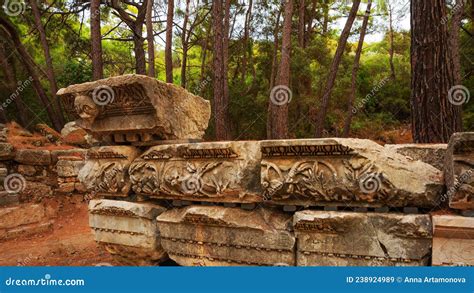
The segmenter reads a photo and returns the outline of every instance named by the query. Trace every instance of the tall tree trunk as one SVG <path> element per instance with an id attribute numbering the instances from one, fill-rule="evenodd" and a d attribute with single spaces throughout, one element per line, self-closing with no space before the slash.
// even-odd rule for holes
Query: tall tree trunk
<path id="1" fill-rule="evenodd" d="M 2 67 L 8 88 L 12 94 L 13 93 L 16 92 L 16 87 L 18 84 L 13 70 L 12 69 L 13 64 L 9 62 L 4 45 L 1 41 L 0 44 L 0 58 Z M 23 126 L 27 126 L 30 120 L 29 119 L 28 111 L 24 103 L 20 93 L 13 99 L 15 104 L 19 115 L 18 122 Z"/>
<path id="2" fill-rule="evenodd" d="M 248 62 L 247 57 L 250 53 L 251 49 L 249 45 L 250 37 L 250 31 L 252 12 L 253 4 L 253 0 L 249 0 L 249 6 L 246 15 L 244 26 L 243 48 L 242 61 L 241 74 L 241 78 L 243 84 L 246 81 L 247 67 Z"/>
<path id="3" fill-rule="evenodd" d="M 305 0 L 299 0 L 299 6 L 298 19 L 299 23 L 298 30 L 298 44 L 300 48 L 304 48 L 305 46 L 304 41 L 305 43 Z"/>
<path id="4" fill-rule="evenodd" d="M 392 4 L 388 1 L 387 2 L 389 13 L 389 34 L 390 42 L 389 55 L 389 60 L 391 72 L 391 77 L 394 81 L 396 78 L 396 76 L 394 64 L 394 39 L 393 20 L 393 8 Z"/>
<path id="5" fill-rule="evenodd" d="M 330 70 L 326 85 L 317 119 L 315 137 L 321 137 L 323 132 L 330 97 L 333 90 L 338 70 L 345 48 L 353 23 L 357 15 L 358 10 L 361 0 L 354 0 L 352 6 L 351 10 L 339 40 L 338 45 Z"/>
<path id="6" fill-rule="evenodd" d="M 213 63 L 214 71 L 214 100 L 213 98 L 216 139 L 219 140 L 227 140 L 229 136 L 229 125 L 227 124 L 228 108 L 228 102 L 225 97 L 225 81 L 226 73 L 224 70 L 224 60 L 225 56 L 224 51 L 224 32 L 227 31 L 224 27 L 224 5 L 223 0 L 214 0 L 212 6 L 213 19 L 214 41 Z"/>
<path id="7" fill-rule="evenodd" d="M 41 102 L 45 108 L 49 118 L 53 126 L 56 130 L 60 131 L 63 125 L 58 118 L 59 116 L 56 112 L 54 108 L 49 100 L 47 95 L 41 85 L 40 80 L 35 70 L 33 60 L 20 40 L 19 35 L 16 29 L 10 21 L 4 17 L 0 16 L 0 25 L 2 25 L 10 36 L 10 38 L 13 42 L 17 50 L 21 57 L 21 60 L 25 68 L 32 79 L 32 84 Z"/>
<path id="8" fill-rule="evenodd" d="M 270 90 L 273 89 L 276 81 L 276 77 L 278 69 L 277 67 L 278 59 L 279 38 L 278 35 L 280 23 L 281 12 L 281 8 L 279 8 L 274 29 L 274 43 L 272 63 L 271 69 L 270 84 Z M 266 134 L 268 139 L 272 139 L 272 119 L 273 109 L 271 100 L 268 101 L 267 113 Z"/>
<path id="9" fill-rule="evenodd" d="M 174 0 L 168 0 L 167 15 L 166 39 L 165 50 L 165 62 L 166 78 L 166 82 L 171 83 L 173 83 L 173 73 L 172 46 L 172 40 L 173 26 L 174 4 Z"/>
<path id="10" fill-rule="evenodd" d="M 223 82 L 223 88 L 224 96 L 223 98 L 227 114 L 228 110 L 230 101 L 230 96 L 228 83 L 229 63 L 229 50 L 230 28 L 230 12 L 231 0 L 224 0 L 224 11 L 223 30 L 224 28 L 222 41 L 223 43 L 223 71 L 224 75 Z M 231 123 L 229 118 L 229 114 L 224 116 L 226 128 L 226 132 L 225 134 L 226 140 L 231 140 Z"/>
<path id="11" fill-rule="evenodd" d="M 148 76 L 153 77 L 155 77 L 155 56 L 154 37 L 153 24 L 152 20 L 153 14 L 153 8 L 154 0 L 147 0 L 146 13 L 146 22 L 147 38 L 148 60 Z"/>
<path id="12" fill-rule="evenodd" d="M 464 4 L 465 0 L 456 0 L 455 5 L 452 12 L 452 16 L 450 32 L 451 48 L 452 60 L 453 64 L 454 84 L 456 85 L 460 85 L 462 81 L 461 73 L 460 54 L 460 35 L 459 33 L 463 14 L 464 10 Z"/>
<path id="13" fill-rule="evenodd" d="M 345 138 L 349 135 L 353 114 L 353 106 L 356 96 L 356 88 L 357 76 L 360 65 L 360 59 L 362 52 L 365 37 L 368 25 L 372 2 L 372 0 L 368 0 L 367 6 L 362 25 L 358 45 L 356 52 L 352 71 L 351 84 L 351 92 L 348 105 L 348 111 L 344 126 L 343 135 Z"/>
<path id="14" fill-rule="evenodd" d="M 90 10 L 91 16 L 91 20 L 90 24 L 91 28 L 91 41 L 92 71 L 94 80 L 98 80 L 103 78 L 103 68 L 102 49 L 102 45 L 101 43 L 102 39 L 101 35 L 100 12 L 100 0 L 91 0 L 91 5 Z M 32 0 L 30 1 L 36 1 Z"/>
<path id="15" fill-rule="evenodd" d="M 142 25 L 137 25 L 136 31 L 133 38 L 134 46 L 134 51 L 136 63 L 136 73 L 139 74 L 146 75 L 146 61 L 144 47 L 144 42 L 141 31 Z"/>
<path id="16" fill-rule="evenodd" d="M 35 24 L 37 31 L 38 29 L 39 36 L 45 59 L 46 67 L 46 73 L 50 88 L 51 95 L 56 112 L 58 121 L 64 126 L 64 118 L 59 97 L 55 96 L 58 90 L 51 56 L 48 42 L 46 37 L 46 33 L 43 25 L 41 21 L 41 15 L 36 0 L 29 0 L 30 5 L 32 10 Z"/>
<path id="17" fill-rule="evenodd" d="M 271 90 L 273 95 L 270 99 L 272 112 L 271 116 L 272 120 L 272 138 L 277 139 L 288 138 L 288 103 L 290 102 L 291 92 L 287 92 L 286 90 L 278 90 L 278 94 L 275 90 Z M 285 2 L 282 41 L 281 58 L 278 77 L 278 85 L 283 87 L 289 87 L 290 83 L 290 61 L 291 39 L 291 30 L 293 10 L 293 0 L 286 0 Z M 276 99 L 279 103 L 274 103 Z M 283 96 L 283 100 L 279 98 Z M 282 96 L 277 97 L 277 94 Z"/>
<path id="18" fill-rule="evenodd" d="M 449 95 L 450 91 L 455 84 L 450 52 L 451 49 L 447 26 L 440 24 L 447 15 L 445 0 L 418 0 L 411 2 L 411 84 L 412 90 L 411 94 L 412 128 L 413 138 L 416 143 L 440 143 L 447 142 L 453 133 L 462 130 L 461 113 L 461 107 L 450 103 Z"/>
<path id="19" fill-rule="evenodd" d="M 186 0 L 186 4 L 185 13 L 183 21 L 183 25 L 182 30 L 181 39 L 183 54 L 182 58 L 181 75 L 181 86 L 186 89 L 187 80 L 186 71 L 187 73 L 188 41 L 188 33 L 187 28 L 190 10 L 190 0 Z"/>
<path id="20" fill-rule="evenodd" d="M 323 20 L 323 34 L 325 37 L 328 31 L 329 17 L 329 5 L 326 0 L 325 2 L 324 0 L 323 11 L 324 15 Z"/>

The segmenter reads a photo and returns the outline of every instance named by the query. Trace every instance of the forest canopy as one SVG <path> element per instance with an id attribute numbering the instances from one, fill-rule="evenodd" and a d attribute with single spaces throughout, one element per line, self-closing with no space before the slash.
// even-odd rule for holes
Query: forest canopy
<path id="1" fill-rule="evenodd" d="M 134 73 L 148 75 L 177 85 L 212 102 L 213 112 L 206 138 L 210 140 L 234 139 L 299 138 L 345 136 L 369 138 L 387 143 L 412 141 L 411 134 L 416 142 L 436 142 L 445 140 L 446 135 L 425 133 L 414 125 L 427 114 L 417 111 L 440 100 L 438 110 L 454 122 L 446 131 L 474 131 L 474 108 L 469 89 L 474 89 L 474 9 L 472 1 L 386 0 L 347 1 L 331 0 L 224 0 L 213 1 L 191 0 L 100 0 L 85 1 L 43 0 L 4 0 L 0 12 L 1 118 L 4 122 L 14 120 L 29 129 L 38 123 L 46 123 L 59 130 L 69 119 L 56 95 L 57 90 L 66 86 L 112 76 Z M 430 92 L 431 102 L 419 98 L 425 91 L 421 82 L 427 68 L 449 68 L 430 89 L 440 84 L 440 90 Z M 439 22 L 433 25 L 433 34 L 425 33 L 431 29 L 413 21 L 414 14 L 425 6 L 433 10 Z M 426 52 L 440 52 L 447 55 L 439 64 L 431 62 Z M 412 35 L 421 34 L 423 28 L 427 39 L 414 39 Z M 412 30 L 401 24 L 409 21 L 412 16 Z M 412 64 L 415 55 L 424 67 Z M 454 104 L 449 97 L 458 97 Z"/>

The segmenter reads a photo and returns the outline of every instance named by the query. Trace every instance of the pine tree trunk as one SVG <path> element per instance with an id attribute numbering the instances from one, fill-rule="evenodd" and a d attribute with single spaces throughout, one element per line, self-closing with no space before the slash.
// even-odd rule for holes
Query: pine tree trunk
<path id="1" fill-rule="evenodd" d="M 91 20 L 90 24 L 91 28 L 91 41 L 92 49 L 91 47 L 92 67 L 93 79 L 98 80 L 103 78 L 103 67 L 102 52 L 101 35 L 100 12 L 100 0 L 91 0 L 91 5 L 90 10 L 91 16 Z"/>
<path id="2" fill-rule="evenodd" d="M 317 119 L 315 137 L 321 137 L 323 132 L 330 97 L 334 87 L 339 65 L 341 61 L 352 26 L 355 19 L 357 15 L 358 10 L 361 0 L 354 0 L 352 6 L 351 10 L 339 40 L 338 45 L 330 70 L 326 85 Z"/>
<path id="3" fill-rule="evenodd" d="M 455 85 L 460 85 L 462 81 L 461 75 L 460 52 L 460 33 L 459 35 L 461 23 L 464 10 L 464 4 L 465 0 L 456 0 L 455 5 L 452 12 L 452 16 L 450 32 L 451 50 L 453 66 L 454 82 Z"/>
<path id="4" fill-rule="evenodd" d="M 299 47 L 304 48 L 305 46 L 305 0 L 299 0 L 299 6 L 298 19 L 299 23 L 298 32 L 298 43 Z"/>
<path id="5" fill-rule="evenodd" d="M 16 87 L 18 83 L 13 70 L 12 71 L 13 64 L 8 60 L 6 52 L 4 45 L 0 41 L 0 60 L 4 60 L 1 63 L 7 85 L 10 92 L 13 93 L 16 91 Z M 21 125 L 25 127 L 30 122 L 29 118 L 28 111 L 24 103 L 20 93 L 14 98 L 14 102 L 18 112 L 19 118 L 18 116 L 18 121 Z"/>
<path id="6" fill-rule="evenodd" d="M 389 12 L 389 35 L 390 41 L 389 56 L 389 60 L 391 72 L 391 77 L 394 81 L 396 78 L 396 76 L 394 64 L 394 39 L 393 20 L 393 8 L 389 2 L 388 6 Z"/>
<path id="7" fill-rule="evenodd" d="M 189 16 L 189 12 L 190 0 L 186 0 L 186 6 L 181 36 L 182 49 L 183 53 L 181 71 L 181 87 L 186 88 L 187 81 L 187 77 L 186 74 L 187 70 L 188 38 L 188 33 L 187 28 Z"/>
<path id="8" fill-rule="evenodd" d="M 343 133 L 343 137 L 348 137 L 353 116 L 353 105 L 356 97 L 357 83 L 357 76 L 360 65 L 360 60 L 362 52 L 365 37 L 368 25 L 372 2 L 372 0 L 368 0 L 366 11 L 361 28 L 361 30 L 358 45 L 356 52 L 352 71 L 351 84 L 351 92 L 348 105 L 348 111 L 344 126 Z"/>
<path id="9" fill-rule="evenodd" d="M 155 77 L 155 57 L 154 36 L 153 25 L 152 21 L 153 13 L 153 8 L 154 0 L 146 0 L 147 1 L 146 14 L 146 23 L 147 37 L 148 59 L 148 76 L 153 77 Z"/>
<path id="10" fill-rule="evenodd" d="M 172 40 L 173 26 L 174 4 L 174 0 L 168 0 L 167 15 L 166 39 L 165 50 L 165 62 L 166 78 L 166 82 L 171 83 L 173 83 L 173 73 L 172 46 Z"/>
<path id="11" fill-rule="evenodd" d="M 224 27 L 224 5 L 223 0 L 215 0 L 212 7 L 213 19 L 214 43 L 213 61 L 214 75 L 214 97 L 213 101 L 214 107 L 213 107 L 215 123 L 215 130 L 216 140 L 227 140 L 229 131 L 229 128 L 227 122 L 228 104 L 225 95 L 225 81 L 226 73 L 224 70 L 224 60 L 225 56 L 224 49 L 224 32 L 227 31 Z"/>
<path id="12" fill-rule="evenodd" d="M 446 143 L 453 133 L 462 130 L 461 115 L 461 107 L 453 105 L 448 98 L 450 89 L 455 85 L 450 50 L 450 42 L 446 25 L 440 25 L 447 15 L 445 0 L 418 0 L 411 2 L 411 31 L 412 35 L 411 52 L 411 88 L 412 131 L 414 142 L 419 143 Z"/>
<path id="13" fill-rule="evenodd" d="M 277 69 L 278 58 L 279 40 L 278 34 L 280 22 L 281 12 L 280 8 L 277 15 L 276 22 L 274 32 L 274 39 L 273 43 L 274 43 L 272 63 L 271 69 L 270 84 L 270 90 L 272 90 L 275 84 L 278 67 Z M 266 132 L 268 140 L 272 138 L 272 119 L 273 109 L 271 99 L 268 102 L 267 113 Z"/>
<path id="14" fill-rule="evenodd" d="M 45 59 L 46 67 L 46 73 L 50 88 L 50 91 L 54 106 L 57 114 L 57 118 L 60 124 L 64 125 L 64 118 L 60 101 L 56 94 L 58 90 L 52 60 L 50 53 L 49 45 L 46 37 L 46 33 L 43 25 L 41 21 L 41 15 L 36 0 L 31 0 L 29 1 L 33 14 L 34 21 L 39 34 L 40 40 L 44 55 Z"/>
<path id="15" fill-rule="evenodd" d="M 290 62 L 291 40 L 291 32 L 293 9 L 293 0 L 285 0 L 283 31 L 282 38 L 281 58 L 278 76 L 278 86 L 289 87 L 290 83 Z M 280 102 L 286 100 L 288 102 L 283 103 L 275 103 L 276 96 L 270 98 L 272 106 L 272 112 L 271 116 L 272 120 L 272 139 L 279 139 L 288 138 L 288 103 L 290 100 L 290 94 L 291 93 L 279 90 L 280 93 L 283 94 L 283 100 L 277 99 Z"/>
<path id="16" fill-rule="evenodd" d="M 16 48 L 21 57 L 21 61 L 25 68 L 27 72 L 32 78 L 32 85 L 45 109 L 52 124 L 54 128 L 58 131 L 60 131 L 63 125 L 59 120 L 58 116 L 47 95 L 41 85 L 40 80 L 35 70 L 33 60 L 20 40 L 19 35 L 16 29 L 11 22 L 4 17 L 0 16 L 0 25 L 2 25 L 8 33 Z"/>

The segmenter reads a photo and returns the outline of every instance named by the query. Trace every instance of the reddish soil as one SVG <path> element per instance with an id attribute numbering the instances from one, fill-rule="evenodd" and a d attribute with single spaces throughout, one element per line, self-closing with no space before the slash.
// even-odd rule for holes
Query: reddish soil
<path id="1" fill-rule="evenodd" d="M 71 201 L 69 202 L 63 202 L 51 232 L 0 242 L 0 266 L 85 266 L 108 265 L 117 265 L 108 254 L 95 243 L 92 233 L 88 225 L 87 203 L 81 202 L 75 203 Z"/>

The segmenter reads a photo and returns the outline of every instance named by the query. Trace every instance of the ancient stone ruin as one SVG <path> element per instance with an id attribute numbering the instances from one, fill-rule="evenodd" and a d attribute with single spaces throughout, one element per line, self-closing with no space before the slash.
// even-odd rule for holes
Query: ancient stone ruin
<path id="1" fill-rule="evenodd" d="M 77 123 L 97 139 L 100 145 L 88 149 L 82 160 L 68 155 L 57 155 L 56 164 L 62 175 L 59 179 L 65 191 L 76 188 L 84 188 L 96 198 L 89 203 L 89 221 L 97 242 L 124 264 L 158 265 L 169 258 L 181 266 L 425 266 L 474 266 L 474 133 L 460 133 L 453 135 L 448 145 L 380 145 L 369 140 L 353 139 L 314 139 L 262 141 L 196 142 L 202 138 L 210 116 L 210 103 L 173 85 L 162 83 L 148 77 L 132 75 L 112 78 L 70 87 L 59 91 L 72 116 L 78 117 Z M 35 154 L 36 165 L 49 164 L 52 155 Z M 114 99 L 105 103 L 97 96 L 97 92 L 106 88 Z M 31 156 L 16 154 L 18 162 L 26 166 L 31 163 Z M 2 159 L 10 158 L 9 147 L 1 143 L 0 154 Z"/>

